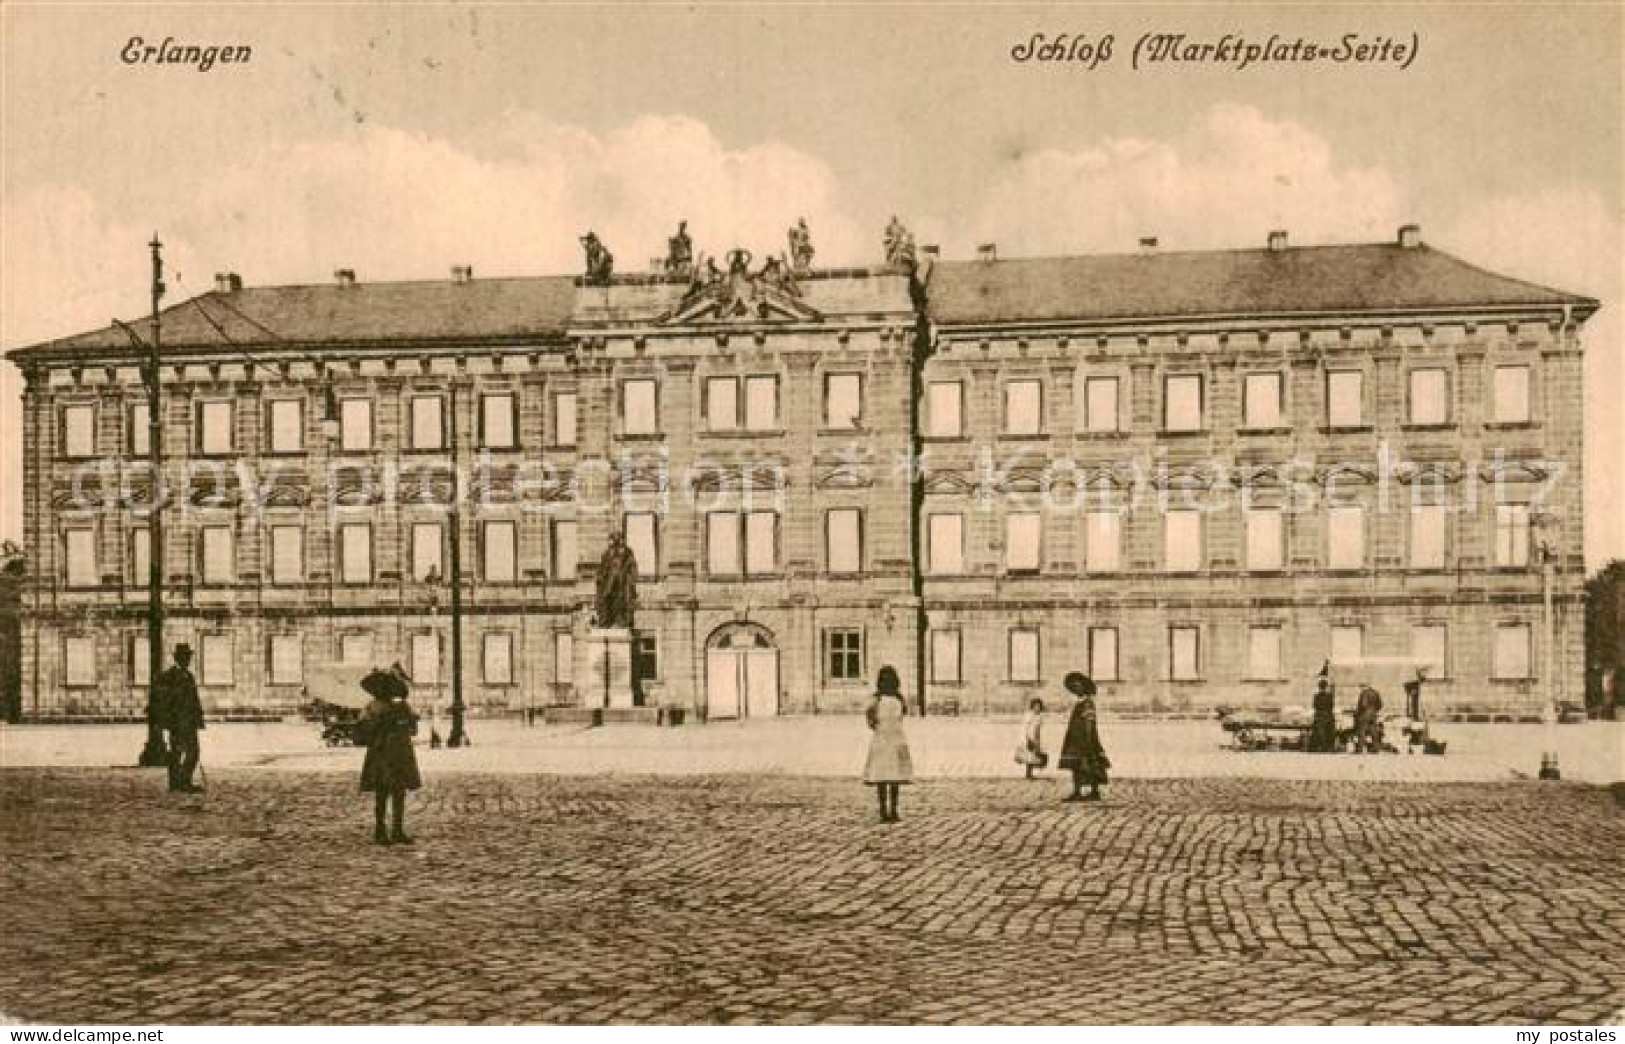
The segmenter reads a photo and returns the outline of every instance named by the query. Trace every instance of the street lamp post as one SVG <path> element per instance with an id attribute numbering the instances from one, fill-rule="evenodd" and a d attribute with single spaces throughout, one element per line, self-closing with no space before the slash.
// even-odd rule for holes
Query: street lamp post
<path id="1" fill-rule="evenodd" d="M 1555 685 L 1554 617 L 1553 576 L 1557 550 L 1555 538 L 1550 532 L 1559 524 L 1556 516 L 1542 511 L 1531 519 L 1539 534 L 1537 545 L 1541 571 L 1543 618 L 1542 653 L 1542 685 L 1545 704 L 1543 714 L 1545 741 L 1539 776 L 1543 780 L 1561 780 L 1556 740 L 1558 716 Z"/>
<path id="2" fill-rule="evenodd" d="M 450 708 L 452 723 L 447 745 L 455 749 L 469 743 L 464 726 L 465 707 L 463 689 L 461 525 L 460 506 L 464 491 L 457 423 L 458 407 L 458 385 L 453 381 L 448 396 L 449 413 L 448 432 L 451 445 L 453 469 L 452 498 L 449 517 L 450 533 L 450 582 L 452 702 Z"/>
<path id="3" fill-rule="evenodd" d="M 148 527 L 148 574 L 149 596 L 147 627 L 149 667 L 146 714 L 147 738 L 137 761 L 140 767 L 164 766 L 170 762 L 157 700 L 157 686 L 163 667 L 164 594 L 163 589 L 164 548 L 162 514 L 165 495 L 163 476 L 160 355 L 161 351 L 160 302 L 165 290 L 163 279 L 162 245 L 155 234 L 150 243 L 152 274 L 151 297 L 151 331 L 146 369 L 146 387 L 148 403 L 148 453 L 151 464 L 152 499 Z"/>

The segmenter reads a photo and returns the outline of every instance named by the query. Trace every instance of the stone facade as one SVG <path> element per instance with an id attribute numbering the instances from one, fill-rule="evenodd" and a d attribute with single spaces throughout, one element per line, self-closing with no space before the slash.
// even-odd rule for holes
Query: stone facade
<path id="1" fill-rule="evenodd" d="M 450 701 L 452 524 L 460 531 L 464 696 L 476 713 L 603 703 L 573 681 L 591 629 L 592 567 L 613 526 L 627 531 L 641 564 L 636 656 L 643 702 L 717 717 L 854 711 L 885 663 L 929 710 L 1013 711 L 1076 668 L 1096 674 L 1107 707 L 1199 713 L 1214 706 L 1305 704 L 1314 673 L 1328 657 L 1443 657 L 1428 708 L 1536 714 L 1545 701 L 1541 545 L 1551 547 L 1556 696 L 1581 700 L 1581 325 L 1597 303 L 1487 275 L 1417 244 L 1108 259 L 1087 274 L 1032 261 L 925 262 L 706 283 L 678 274 L 561 279 L 243 289 L 238 281 L 164 313 L 166 643 L 194 645 L 205 704 L 216 714 L 284 713 L 302 702 L 310 668 L 345 658 L 406 664 L 430 708 Z M 25 518 L 30 568 L 24 596 L 23 714 L 32 719 L 134 716 L 143 707 L 147 592 L 139 545 L 152 493 L 138 431 L 145 396 L 136 349 L 115 329 L 23 349 Z M 1349 303 L 1318 301 L 1325 271 L 1287 272 L 1258 291 L 1242 275 L 1297 260 L 1348 280 Z M 1215 263 L 1231 275 L 1217 290 L 1192 269 Z M 1419 524 L 1412 503 L 1445 509 Z"/>

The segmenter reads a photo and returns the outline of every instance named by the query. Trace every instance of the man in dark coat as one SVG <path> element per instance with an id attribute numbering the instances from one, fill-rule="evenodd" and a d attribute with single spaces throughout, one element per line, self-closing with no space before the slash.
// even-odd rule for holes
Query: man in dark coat
<path id="1" fill-rule="evenodd" d="M 1061 770 L 1070 770 L 1073 778 L 1073 791 L 1064 801 L 1102 801 L 1100 786 L 1107 782 L 1107 772 L 1110 766 L 1099 737 L 1094 699 L 1096 688 L 1091 679 L 1079 672 L 1072 672 L 1065 677 L 1064 686 L 1076 699 L 1068 723 L 1057 765 Z M 1081 793 L 1086 782 L 1091 788 L 1088 796 Z"/>
<path id="2" fill-rule="evenodd" d="M 201 792 L 203 788 L 195 784 L 192 778 L 200 760 L 199 731 L 206 727 L 195 678 L 189 668 L 193 652 L 187 643 L 179 643 L 174 650 L 174 665 L 159 674 L 156 688 L 160 698 L 159 713 L 169 733 L 169 790 L 177 792 L 194 793 Z"/>
<path id="3" fill-rule="evenodd" d="M 1379 752 L 1382 744 L 1382 733 L 1380 721 L 1382 702 L 1379 693 L 1369 685 L 1365 685 L 1360 690 L 1356 704 L 1354 723 L 1354 753 Z"/>

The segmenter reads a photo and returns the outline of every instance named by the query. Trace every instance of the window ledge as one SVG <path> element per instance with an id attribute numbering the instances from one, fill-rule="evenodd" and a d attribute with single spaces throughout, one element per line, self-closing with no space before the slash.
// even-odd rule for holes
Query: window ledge
<path id="1" fill-rule="evenodd" d="M 1039 688 L 1043 687 L 1045 683 L 1040 679 L 1030 680 L 1022 680 L 1008 679 L 1005 684 L 1018 687 L 1027 688 Z"/>
<path id="2" fill-rule="evenodd" d="M 579 448 L 576 443 L 564 444 L 555 443 L 542 446 L 544 451 L 548 452 L 569 453 L 577 452 Z"/>
<path id="3" fill-rule="evenodd" d="M 270 450 L 264 451 L 261 455 L 262 457 L 282 459 L 296 458 L 308 456 L 309 451 L 303 447 L 298 449 Z"/>
<path id="4" fill-rule="evenodd" d="M 1237 434 L 1241 436 L 1283 436 L 1292 434 L 1292 428 L 1283 426 L 1270 426 L 1268 427 L 1242 427 L 1237 429 Z"/>
<path id="5" fill-rule="evenodd" d="M 970 443 L 972 440 L 969 435 L 962 434 L 958 435 L 923 435 L 921 441 L 930 444 L 939 444 Z"/>
<path id="6" fill-rule="evenodd" d="M 1358 425 L 1329 425 L 1318 427 L 1318 432 L 1323 435 L 1356 435 L 1371 434 L 1374 429 L 1370 424 L 1360 424 Z"/>
<path id="7" fill-rule="evenodd" d="M 832 427 L 826 426 L 820 428 L 818 434 L 822 436 L 845 435 L 866 436 L 874 433 L 866 426 L 842 427 Z"/>
<path id="8" fill-rule="evenodd" d="M 496 446 L 481 445 L 475 448 L 480 452 L 486 452 L 496 454 L 516 454 L 522 451 L 520 447 L 516 445 Z"/>
<path id="9" fill-rule="evenodd" d="M 620 432 L 615 437 L 621 441 L 636 442 L 656 442 L 665 441 L 666 435 L 662 432 L 638 432 L 634 433 Z"/>
<path id="10" fill-rule="evenodd" d="M 1082 440 L 1107 441 L 1123 441 L 1131 438 L 1131 433 L 1124 430 L 1119 429 L 1115 430 L 1104 431 L 1083 430 L 1074 432 L 1074 438 Z"/>
<path id="11" fill-rule="evenodd" d="M 1212 432 L 1208 429 L 1172 429 L 1162 428 L 1157 430 L 1156 435 L 1163 438 L 1189 438 L 1210 436 Z"/>
<path id="12" fill-rule="evenodd" d="M 1036 442 L 1049 440 L 1051 436 L 1046 433 L 1039 432 L 1035 433 L 1000 433 L 997 437 L 998 442 Z"/>
<path id="13" fill-rule="evenodd" d="M 1439 423 L 1407 423 L 1401 425 L 1401 430 L 1405 432 L 1425 433 L 1432 432 L 1447 432 L 1455 430 L 1456 426 L 1455 422 L 1441 422 Z"/>
<path id="14" fill-rule="evenodd" d="M 786 428 L 778 427 L 772 428 L 752 429 L 746 428 L 713 430 L 705 429 L 695 433 L 700 438 L 711 438 L 724 440 L 737 439 L 746 439 L 762 437 L 781 437 L 787 434 Z"/>
<path id="15" fill-rule="evenodd" d="M 1483 428 L 1487 431 L 1523 431 L 1536 430 L 1541 427 L 1541 422 L 1532 420 L 1524 421 L 1496 421 L 1483 423 Z"/>

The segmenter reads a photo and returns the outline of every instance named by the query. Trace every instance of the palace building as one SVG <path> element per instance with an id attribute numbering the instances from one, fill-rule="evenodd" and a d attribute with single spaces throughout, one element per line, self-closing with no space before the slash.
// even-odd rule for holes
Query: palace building
<path id="1" fill-rule="evenodd" d="M 612 532 L 624 533 L 640 572 L 632 656 L 637 703 L 713 718 L 855 711 L 887 663 L 926 712 L 1014 711 L 1077 668 L 1096 678 L 1107 710 L 1200 713 L 1218 706 L 1305 705 L 1321 663 L 1400 657 L 1429 665 L 1429 710 L 1539 714 L 1549 677 L 1560 699 L 1582 699 L 1582 327 L 1599 302 L 1493 274 L 1425 245 L 1410 225 L 1387 244 L 1294 247 L 1274 232 L 1263 248 L 1048 258 L 946 260 L 890 235 L 886 260 L 868 268 L 810 268 L 806 253 L 754 267 L 743 250 L 697 265 L 678 255 L 647 274 L 611 274 L 606 255 L 583 276 L 485 279 L 459 267 L 447 281 L 370 283 L 342 271 L 330 285 L 256 287 L 222 274 L 214 290 L 161 311 L 162 477 L 151 473 L 144 370 L 152 322 L 123 324 L 10 352 L 25 377 L 23 469 L 28 571 L 22 587 L 22 715 L 29 720 L 137 717 L 145 708 L 150 513 L 161 490 L 166 645 L 190 642 L 205 705 L 218 716 L 286 713 L 303 702 L 306 675 L 323 663 L 403 663 L 427 706 L 448 705 L 458 629 L 462 693 L 473 714 L 613 704 L 580 670 L 592 634 L 593 570 Z"/>

